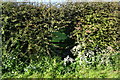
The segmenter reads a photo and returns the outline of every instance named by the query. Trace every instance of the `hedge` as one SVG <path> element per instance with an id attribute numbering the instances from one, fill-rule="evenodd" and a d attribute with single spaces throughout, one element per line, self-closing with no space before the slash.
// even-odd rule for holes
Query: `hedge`
<path id="1" fill-rule="evenodd" d="M 55 55 L 60 56 L 65 56 L 71 53 L 70 51 L 74 46 L 79 45 L 81 46 L 80 51 L 87 50 L 91 50 L 95 52 L 107 49 L 110 51 L 118 51 L 120 45 L 118 44 L 120 41 L 119 36 L 120 38 L 119 28 L 120 28 L 118 24 L 119 19 L 116 12 L 118 11 L 118 3 L 114 2 L 107 2 L 101 3 L 103 2 L 85 3 L 79 3 L 77 2 L 75 3 L 57 4 L 59 7 L 56 6 L 51 4 L 41 4 L 36 6 L 31 4 L 23 3 L 18 3 L 6 2 L 8 3 L 3 3 L 2 8 L 2 19 L 3 23 L 2 32 L 2 42 L 3 56 L 2 54 L 3 62 L 3 73 L 7 71 L 11 71 L 17 64 L 18 68 L 22 64 L 23 66 L 27 65 L 34 60 L 38 60 L 42 55 L 51 56 L 51 57 Z M 79 53 L 75 54 L 77 53 L 72 52 L 72 54 L 78 55 Z"/>

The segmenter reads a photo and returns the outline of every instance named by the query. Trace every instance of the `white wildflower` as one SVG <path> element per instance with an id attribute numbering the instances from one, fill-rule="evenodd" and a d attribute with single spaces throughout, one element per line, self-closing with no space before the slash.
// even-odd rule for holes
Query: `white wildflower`
<path id="1" fill-rule="evenodd" d="M 66 64 L 70 62 L 71 63 L 73 63 L 74 59 L 70 57 L 69 56 L 68 54 L 66 58 L 64 58 L 64 64 L 66 67 Z"/>

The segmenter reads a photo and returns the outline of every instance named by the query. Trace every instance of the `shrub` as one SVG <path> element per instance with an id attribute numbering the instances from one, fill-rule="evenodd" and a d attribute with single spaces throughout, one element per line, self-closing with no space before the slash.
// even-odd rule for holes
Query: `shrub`
<path id="1" fill-rule="evenodd" d="M 119 28 L 118 23 L 119 17 L 118 19 L 117 14 L 113 14 L 117 11 L 118 7 L 117 3 L 76 3 L 56 4 L 61 6 L 58 7 L 54 5 L 46 4 L 41 4 L 37 6 L 31 5 L 32 4 L 20 3 L 3 3 L 2 10 L 2 19 L 3 23 L 2 32 L 2 39 L 3 45 L 2 43 L 3 57 L 2 55 L 3 61 L 3 73 L 7 71 L 11 71 L 15 68 L 19 66 L 19 67 L 18 71 L 22 70 L 21 68 L 27 65 L 34 60 L 35 61 L 37 61 L 40 57 L 44 55 L 48 55 L 52 57 L 54 55 L 70 55 L 70 53 L 74 55 L 77 55 L 80 59 L 79 54 L 82 52 L 85 56 L 87 55 L 91 55 L 87 53 L 90 51 L 94 53 L 92 56 L 100 55 L 100 53 L 104 50 L 109 50 L 109 52 L 114 52 L 119 50 Z M 79 47 L 74 47 L 77 45 Z M 77 51 L 74 52 L 73 49 Z M 87 59 L 89 60 L 89 56 Z"/>
<path id="2" fill-rule="evenodd" d="M 110 64 L 106 62 L 111 62 L 113 62 L 109 59 L 115 54 L 118 53 L 119 49 L 119 45 L 118 42 L 120 39 L 118 38 L 119 36 L 119 28 L 118 21 L 119 19 L 116 13 L 115 13 L 118 9 L 118 4 L 116 3 L 86 3 L 83 5 L 77 4 L 74 6 L 78 8 L 74 10 L 76 11 L 71 11 L 74 15 L 75 13 L 75 17 L 72 18 L 74 25 L 75 23 L 74 28 L 75 28 L 73 32 L 71 32 L 71 38 L 75 39 L 75 41 L 77 44 L 77 46 L 74 46 L 72 50 L 71 48 L 71 52 L 75 55 L 78 55 L 77 58 L 78 61 L 88 63 L 94 63 L 94 65 L 100 64 L 101 62 L 101 59 L 104 59 L 102 60 L 103 62 L 104 60 L 105 64 Z M 81 8 L 81 6 L 85 9 L 80 10 Z M 115 60 L 118 61 L 118 60 L 114 58 Z M 81 5 L 79 6 L 77 5 Z M 81 13 L 83 14 L 80 14 Z"/>

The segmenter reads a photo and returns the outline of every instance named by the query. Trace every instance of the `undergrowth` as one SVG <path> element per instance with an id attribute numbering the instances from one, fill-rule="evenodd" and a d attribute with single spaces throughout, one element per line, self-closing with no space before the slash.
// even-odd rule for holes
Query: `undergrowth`
<path id="1" fill-rule="evenodd" d="M 53 58 L 48 57 L 44 56 L 43 56 L 38 60 L 40 61 L 32 61 L 29 66 L 24 67 L 24 68 L 21 66 L 23 68 L 23 72 L 15 71 L 9 72 L 5 72 L 7 73 L 3 74 L 2 78 L 120 78 L 119 63 L 118 58 L 119 58 L 118 56 L 120 55 L 115 55 L 117 56 L 113 56 L 114 60 L 115 61 L 113 65 L 109 64 L 105 65 L 105 64 L 100 65 L 96 65 L 95 67 L 91 65 L 87 64 L 84 63 L 80 65 L 79 62 L 80 61 L 77 61 L 71 64 L 67 64 L 67 66 L 64 65 L 64 61 L 61 61 L 61 58 L 59 57 L 54 56 Z"/>

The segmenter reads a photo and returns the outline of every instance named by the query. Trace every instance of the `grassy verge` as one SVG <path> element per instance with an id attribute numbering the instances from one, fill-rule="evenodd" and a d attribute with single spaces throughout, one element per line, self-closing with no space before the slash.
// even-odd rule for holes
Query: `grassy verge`
<path id="1" fill-rule="evenodd" d="M 89 66 L 85 66 L 81 65 L 81 66 L 75 63 L 74 63 L 70 65 L 65 66 L 63 65 L 63 61 L 59 60 L 61 59 L 57 57 L 55 57 L 52 59 L 51 59 L 48 57 L 43 57 L 39 60 L 41 61 L 35 62 L 34 62 L 25 68 L 24 67 L 24 72 L 22 73 L 15 71 L 17 72 L 10 72 L 3 74 L 2 78 L 120 78 L 120 71 L 118 69 L 114 69 L 114 67 L 108 66 L 99 66 L 95 67 Z"/>

